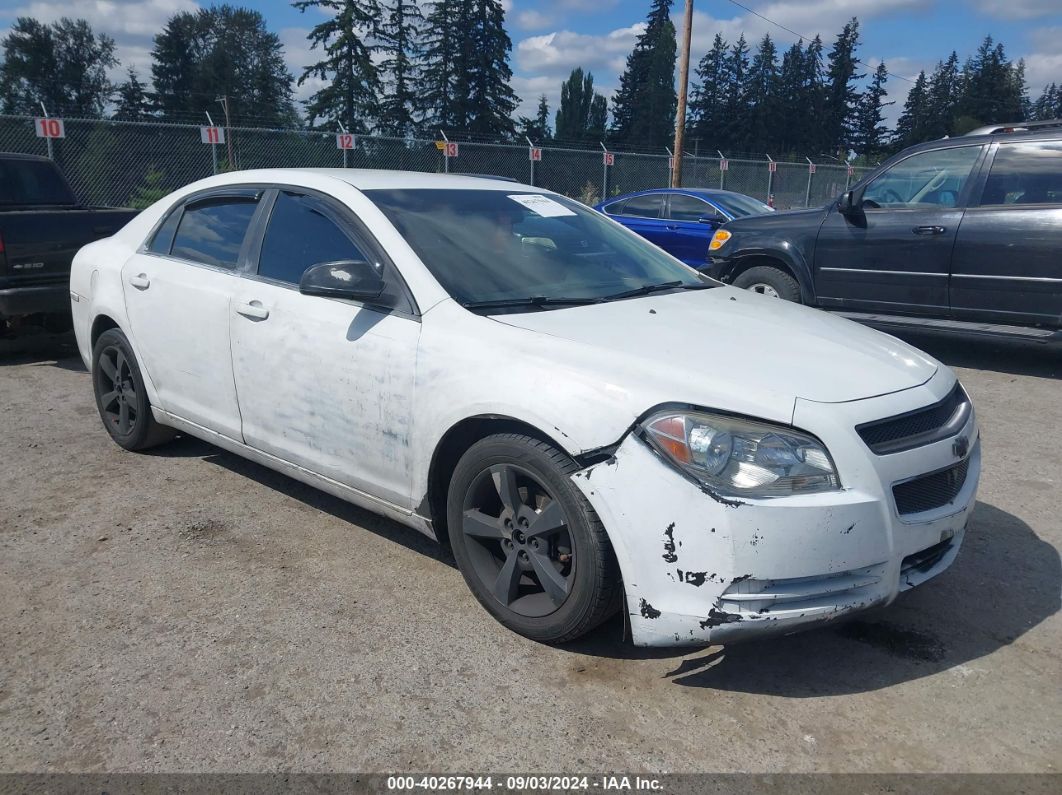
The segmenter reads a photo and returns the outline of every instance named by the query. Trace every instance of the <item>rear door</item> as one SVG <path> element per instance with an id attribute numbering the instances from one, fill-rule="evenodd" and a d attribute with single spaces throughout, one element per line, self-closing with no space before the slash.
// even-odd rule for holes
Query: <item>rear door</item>
<path id="1" fill-rule="evenodd" d="M 214 192 L 192 200 L 168 214 L 145 248 L 131 257 L 122 268 L 123 288 L 135 346 L 143 366 L 157 391 L 161 409 L 236 440 L 242 439 L 229 344 L 228 316 L 231 297 L 240 279 L 237 271 L 247 258 L 248 230 L 260 203 L 257 188 Z"/>
<path id="2" fill-rule="evenodd" d="M 613 218 L 648 240 L 666 250 L 666 245 L 671 234 L 667 228 L 667 220 L 665 216 L 665 193 L 653 193 L 630 197 L 617 209 L 609 208 Z"/>
<path id="3" fill-rule="evenodd" d="M 1062 149 L 1062 141 L 1038 142 L 1003 141 L 997 145 L 978 202 L 967 210 L 956 240 L 950 284 L 952 310 L 959 319 L 1062 326 Z"/>
<path id="4" fill-rule="evenodd" d="M 832 209 L 820 228 L 814 258 L 816 291 L 822 304 L 878 311 L 946 316 L 949 311 L 948 285 L 952 253 L 974 171 L 984 151 L 983 144 L 918 152 L 894 164 L 863 188 L 863 211 L 846 215 Z"/>
<path id="5" fill-rule="evenodd" d="M 668 229 L 672 234 L 663 248 L 690 266 L 697 268 L 705 267 L 707 260 L 709 243 L 719 223 L 706 223 L 699 220 L 707 216 L 722 215 L 718 209 L 703 199 L 684 194 L 674 193 L 669 196 L 668 216 L 669 220 Z"/>

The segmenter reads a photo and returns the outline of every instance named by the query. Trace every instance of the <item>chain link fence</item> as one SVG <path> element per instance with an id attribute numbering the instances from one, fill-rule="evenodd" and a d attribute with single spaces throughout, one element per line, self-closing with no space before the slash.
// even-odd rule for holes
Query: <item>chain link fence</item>
<path id="1" fill-rule="evenodd" d="M 667 155 L 614 151 L 609 159 L 602 150 L 542 146 L 540 160 L 534 161 L 527 145 L 459 141 L 451 157 L 435 140 L 354 135 L 352 150 L 339 150 L 335 134 L 316 131 L 245 128 L 228 128 L 225 143 L 203 144 L 198 126 L 168 123 L 64 119 L 65 137 L 51 140 L 38 137 L 33 117 L 0 115 L 0 151 L 51 156 L 64 172 L 81 200 L 89 204 L 144 207 L 179 187 L 223 170 L 277 167 L 348 167 L 497 175 L 542 187 L 593 204 L 607 196 L 670 185 L 671 161 Z M 686 154 L 683 159 L 683 185 L 690 187 L 721 188 L 747 194 L 783 209 L 825 204 L 867 171 L 838 164 L 814 164 L 778 162 L 773 166 L 766 160 L 723 160 Z"/>

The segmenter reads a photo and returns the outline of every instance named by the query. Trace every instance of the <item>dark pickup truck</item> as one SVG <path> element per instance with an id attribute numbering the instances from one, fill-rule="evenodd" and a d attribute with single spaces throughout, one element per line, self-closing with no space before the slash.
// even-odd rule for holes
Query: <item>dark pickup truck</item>
<path id="1" fill-rule="evenodd" d="M 865 323 L 890 330 L 911 329 L 945 331 L 1055 343 L 1062 342 L 1062 121 L 1005 128 L 917 145 L 899 153 L 826 207 L 737 219 L 718 230 L 711 244 L 709 274 L 736 286 L 834 311 Z"/>
<path id="2" fill-rule="evenodd" d="M 71 261 L 81 247 L 93 241 L 112 235 L 138 213 L 134 209 L 87 207 L 79 203 L 65 178 L 53 161 L 46 158 L 20 154 L 0 153 L 0 333 L 29 316 L 39 316 L 50 326 L 61 328 L 68 326 L 70 315 L 69 280 Z"/>

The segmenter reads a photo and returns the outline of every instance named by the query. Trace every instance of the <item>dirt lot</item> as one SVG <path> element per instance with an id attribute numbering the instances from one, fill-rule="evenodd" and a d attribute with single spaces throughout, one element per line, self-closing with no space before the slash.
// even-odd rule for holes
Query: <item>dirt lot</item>
<path id="1" fill-rule="evenodd" d="M 521 639 L 494 623 L 473 600 L 449 556 L 415 533 L 195 440 L 180 440 L 149 455 L 126 454 L 110 441 L 96 417 L 89 380 L 68 339 L 29 338 L 0 347 L 0 771 L 498 771 L 511 772 L 878 771 L 1053 771 L 1062 760 L 1062 565 L 1062 356 L 1036 348 L 923 338 L 911 339 L 958 369 L 980 412 L 986 470 L 965 549 L 950 572 L 878 612 L 840 627 L 738 647 L 652 652 L 625 645 L 616 620 L 581 643 L 558 650 Z"/>

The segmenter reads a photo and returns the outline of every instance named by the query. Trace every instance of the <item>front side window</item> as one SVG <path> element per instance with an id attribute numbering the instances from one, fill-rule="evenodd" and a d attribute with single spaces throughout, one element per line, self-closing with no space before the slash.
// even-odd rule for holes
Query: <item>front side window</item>
<path id="1" fill-rule="evenodd" d="M 281 191 L 272 209 L 264 237 L 259 262 L 258 275 L 297 286 L 306 269 L 315 264 L 366 259 L 364 255 L 336 223 L 325 215 L 325 210 L 319 201 L 310 197 Z"/>
<path id="2" fill-rule="evenodd" d="M 912 209 L 936 209 L 956 206 L 962 190 L 981 152 L 981 146 L 969 146 L 942 150 L 928 151 L 913 155 L 898 163 L 869 183 L 862 194 L 865 208 Z"/>
<path id="3" fill-rule="evenodd" d="M 716 209 L 703 200 L 691 196 L 680 194 L 673 194 L 670 199 L 670 217 L 674 220 L 696 222 L 703 216 L 717 214 Z"/>
<path id="4" fill-rule="evenodd" d="M 256 199 L 239 197 L 218 197 L 191 203 L 185 207 L 174 237 L 171 252 L 172 256 L 208 265 L 230 269 L 237 268 L 240 250 L 257 204 Z"/>
<path id="5" fill-rule="evenodd" d="M 631 290 L 703 288 L 715 285 L 644 239 L 612 223 L 598 213 L 577 202 L 559 196 L 520 192 L 515 190 L 379 189 L 364 192 L 383 212 L 449 294 L 463 304 L 519 300 L 545 309 L 562 301 L 585 303 L 616 297 Z"/>
<path id="6" fill-rule="evenodd" d="M 658 218 L 662 217 L 663 204 L 664 194 L 649 194 L 647 195 L 633 197 L 627 200 L 623 206 L 622 215 L 649 218 Z"/>
<path id="7" fill-rule="evenodd" d="M 1003 143 L 997 150 L 981 199 L 980 205 L 1023 205 L 1062 204 L 1062 143 Z"/>

